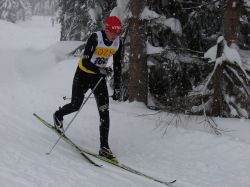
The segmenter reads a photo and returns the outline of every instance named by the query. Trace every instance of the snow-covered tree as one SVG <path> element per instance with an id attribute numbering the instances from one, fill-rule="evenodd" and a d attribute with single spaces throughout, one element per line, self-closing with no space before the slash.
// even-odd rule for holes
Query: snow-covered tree
<path id="1" fill-rule="evenodd" d="M 0 19 L 2 19 L 15 23 L 16 21 L 21 19 L 24 20 L 31 17 L 31 8 L 30 4 L 28 0 L 1 0 L 0 3 Z"/>
<path id="2" fill-rule="evenodd" d="M 160 1 L 158 5 L 154 0 L 148 5 L 149 9 L 145 10 L 145 17 L 148 21 L 148 28 L 150 28 L 147 33 L 148 39 L 147 48 L 159 54 L 148 54 L 150 63 L 156 64 L 150 68 L 151 70 L 149 75 L 150 79 L 149 86 L 151 92 L 171 111 L 186 111 L 190 110 L 190 107 L 203 102 L 200 98 L 190 96 L 189 93 L 209 76 L 213 70 L 213 63 L 206 63 L 206 60 L 201 57 L 203 51 L 208 49 L 222 33 L 223 29 L 223 19 L 224 5 L 225 1 L 190 1 L 186 2 L 182 1 Z M 236 99 L 238 103 L 249 103 L 248 92 L 240 92 L 236 95 L 245 95 L 243 100 Z M 245 88 L 249 79 L 243 76 L 240 80 L 244 81 Z M 222 109 L 224 117 L 230 110 L 224 110 Z M 215 96 L 211 97 L 206 94 L 206 99 L 211 98 L 217 100 Z M 201 50 L 201 52 L 196 52 L 189 49 Z M 249 114 L 244 113 L 244 117 L 249 117 Z M 215 85 L 216 81 L 212 81 L 211 85 Z M 214 106 L 210 105 L 210 109 L 214 109 Z M 243 107 L 246 111 L 250 109 L 246 107 Z M 169 29 L 169 31 L 163 26 L 166 25 Z M 210 111 L 209 113 L 215 115 L 215 113 Z M 190 16 L 182 16 L 186 14 Z M 238 116 L 242 116 L 242 114 L 238 114 Z M 219 75 L 221 78 L 223 75 Z"/>
<path id="3" fill-rule="evenodd" d="M 235 117 L 242 117 L 249 118 L 250 116 L 250 71 L 246 67 L 242 61 L 240 55 L 236 49 L 228 46 L 226 41 L 223 36 L 219 37 L 216 45 L 211 48 L 205 53 L 205 57 L 209 59 L 209 63 L 213 64 L 213 69 L 208 75 L 205 80 L 194 89 L 192 95 L 200 95 L 202 98 L 200 105 L 192 107 L 192 111 L 196 113 L 199 112 L 206 112 L 206 113 L 214 116 Z"/>
<path id="4" fill-rule="evenodd" d="M 238 36 L 237 40 L 237 44 L 238 44 L 240 48 L 245 49 L 250 49 L 250 2 L 249 0 L 245 0 L 243 5 L 241 9 L 240 22 L 239 28 L 238 30 L 239 32 L 237 36 Z"/>
<path id="5" fill-rule="evenodd" d="M 60 22 L 62 26 L 61 33 L 61 40 L 86 40 L 87 36 L 91 33 L 97 30 L 102 28 L 102 23 L 103 19 L 107 16 L 115 5 L 114 1 L 106 0 L 103 1 L 99 0 L 88 0 L 84 1 L 78 0 L 59 0 L 60 14 Z"/>
<path id="6" fill-rule="evenodd" d="M 15 22 L 17 19 L 16 11 L 17 9 L 17 2 L 13 0 L 12 1 L 6 0 L 4 0 L 0 2 L 0 18 L 3 19 L 7 20 L 8 21 Z"/>
<path id="7" fill-rule="evenodd" d="M 148 86 L 151 98 L 155 99 L 168 110 L 178 112 L 202 113 L 205 110 L 200 110 L 204 103 L 207 113 L 212 114 L 212 106 L 208 101 L 213 98 L 213 94 L 214 78 L 210 80 L 207 87 L 209 91 L 200 94 L 197 90 L 204 85 L 216 69 L 215 62 L 204 58 L 204 53 L 209 49 L 216 44 L 218 37 L 223 35 L 223 27 L 225 6 L 226 0 L 193 0 L 187 1 L 165 0 L 129 1 L 134 6 L 127 8 L 128 0 L 117 0 L 115 5 L 105 7 L 105 2 L 111 1 L 88 1 L 80 2 L 77 0 L 68 1 L 60 1 L 62 30 L 62 40 L 81 40 L 97 28 L 101 28 L 102 19 L 110 13 L 121 18 L 124 24 L 124 32 L 122 36 L 124 40 L 124 57 L 122 81 L 123 99 L 131 97 L 135 100 L 140 100 L 136 98 L 142 96 L 141 92 L 133 92 L 129 97 L 128 90 L 132 88 L 147 82 L 144 78 L 146 74 L 141 74 L 148 66 Z M 248 92 L 240 92 L 240 90 L 247 90 L 249 70 L 241 68 L 243 66 L 237 65 L 232 73 L 226 73 L 230 76 L 225 76 L 225 85 L 234 85 L 227 82 L 229 77 L 233 80 L 237 82 L 236 77 L 242 80 L 239 89 L 234 88 L 234 92 L 230 92 L 230 99 L 234 94 L 244 96 L 245 100 L 236 99 L 238 104 L 243 102 L 248 103 Z M 236 43 L 244 43 L 239 45 L 239 47 L 246 47 L 249 40 L 248 30 L 244 29 L 249 27 L 248 11 L 245 7 L 243 13 L 240 19 L 240 26 L 236 34 L 237 38 Z M 227 109 L 231 107 L 228 105 L 224 109 L 221 115 L 228 116 L 234 113 Z M 231 59 L 229 63 L 225 62 L 227 68 L 223 72 L 222 78 L 226 71 L 231 68 L 234 63 Z M 135 3 L 143 3 L 144 9 L 136 8 Z M 229 95 L 223 97 L 223 101 L 228 101 Z M 140 66 L 133 62 L 142 60 Z M 243 108 L 247 111 L 249 108 L 243 107 L 237 107 L 242 111 Z M 141 11 L 140 15 L 134 13 L 133 11 Z M 222 49 L 230 48 L 225 44 Z M 144 40 L 140 35 L 143 30 Z M 221 89 L 229 89 L 229 87 L 224 87 Z M 245 6 L 249 6 L 247 0 Z M 147 91 L 142 92 L 147 95 Z M 222 102 L 224 107 L 226 102 Z"/>
<path id="8" fill-rule="evenodd" d="M 52 16 L 54 16 L 55 15 L 58 4 L 58 0 L 29 0 L 30 3 L 32 7 L 32 14 L 35 15 Z"/>
<path id="9" fill-rule="evenodd" d="M 17 12 L 18 16 L 17 15 L 18 19 L 27 20 L 25 19 L 30 19 L 32 16 L 32 8 L 30 2 L 27 0 L 20 0 L 20 4 L 22 8 L 23 7 L 24 8 L 20 9 L 21 10 Z"/>

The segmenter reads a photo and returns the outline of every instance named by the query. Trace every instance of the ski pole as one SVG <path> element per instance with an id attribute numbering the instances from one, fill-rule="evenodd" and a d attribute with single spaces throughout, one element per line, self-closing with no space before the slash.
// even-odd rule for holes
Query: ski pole
<path id="1" fill-rule="evenodd" d="M 71 100 L 71 98 L 66 96 L 61 97 L 64 99 L 62 100 Z M 96 98 L 94 97 L 88 97 L 91 98 Z M 109 96 L 107 97 L 111 97 L 113 96 Z"/>
<path id="2" fill-rule="evenodd" d="M 50 155 L 55 147 L 63 136 L 72 123 L 83 107 L 86 103 L 97 87 L 104 77 L 101 77 L 98 82 L 97 82 L 95 86 L 92 90 L 88 96 L 82 104 L 79 109 L 68 124 L 65 129 L 64 132 L 61 133 L 61 134 L 55 143 L 51 148 L 49 152 L 45 153 L 48 155 Z"/>

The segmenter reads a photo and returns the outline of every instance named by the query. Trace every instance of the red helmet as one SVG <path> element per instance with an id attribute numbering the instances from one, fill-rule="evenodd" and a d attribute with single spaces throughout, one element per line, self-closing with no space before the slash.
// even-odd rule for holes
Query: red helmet
<path id="1" fill-rule="evenodd" d="M 116 33 L 120 33 L 122 28 L 122 24 L 119 18 L 115 16 L 111 16 L 107 17 L 104 21 L 104 30 L 108 30 L 108 31 Z"/>

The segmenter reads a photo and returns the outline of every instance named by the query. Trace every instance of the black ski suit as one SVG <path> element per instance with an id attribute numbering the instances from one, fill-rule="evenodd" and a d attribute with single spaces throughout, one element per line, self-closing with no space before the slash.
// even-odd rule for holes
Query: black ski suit
<path id="1" fill-rule="evenodd" d="M 108 140 L 109 132 L 110 121 L 109 114 L 109 96 L 107 87 L 106 82 L 105 75 L 102 74 L 99 67 L 90 62 L 90 61 L 98 43 L 97 34 L 93 33 L 89 38 L 86 45 L 82 58 L 82 66 L 87 69 L 95 73 L 95 74 L 84 72 L 79 66 L 77 67 L 73 81 L 71 103 L 65 105 L 56 112 L 57 117 L 61 120 L 63 120 L 63 116 L 79 110 L 80 107 L 84 99 L 84 95 L 89 89 L 93 89 L 102 76 L 105 76 L 100 83 L 96 88 L 93 93 L 95 97 L 99 113 L 100 119 L 100 146 L 109 148 Z M 113 99 L 118 100 L 117 94 L 119 94 L 120 86 L 121 62 L 121 52 L 122 44 L 120 40 L 119 48 L 113 56 L 114 83 L 114 92 Z M 105 45 L 108 46 L 112 45 L 112 42 L 109 41 L 104 31 L 101 31 Z"/>

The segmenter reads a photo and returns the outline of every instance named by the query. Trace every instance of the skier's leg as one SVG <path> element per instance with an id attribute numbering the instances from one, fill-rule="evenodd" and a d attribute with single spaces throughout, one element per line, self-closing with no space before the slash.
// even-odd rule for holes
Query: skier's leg
<path id="1" fill-rule="evenodd" d="M 88 75 L 78 68 L 77 68 L 73 81 L 72 92 L 71 103 L 69 103 L 65 105 L 57 111 L 55 113 L 58 119 L 62 121 L 63 120 L 63 116 L 71 113 L 77 111 L 80 107 L 82 103 L 84 98 L 84 94 L 86 93 L 90 86 L 89 85 Z"/>
<path id="2" fill-rule="evenodd" d="M 100 146 L 99 155 L 105 157 L 109 159 L 115 159 L 115 157 L 111 151 L 109 145 L 108 141 L 109 131 L 109 126 L 110 122 L 109 115 L 109 102 L 108 91 L 105 78 L 103 79 L 94 92 L 100 117 Z"/>
<path id="3" fill-rule="evenodd" d="M 109 102 L 108 91 L 105 78 L 103 79 L 95 90 L 94 93 L 96 100 L 99 113 L 100 117 L 100 146 L 109 148 L 108 140 L 109 130 L 110 119 L 109 118 Z"/>

